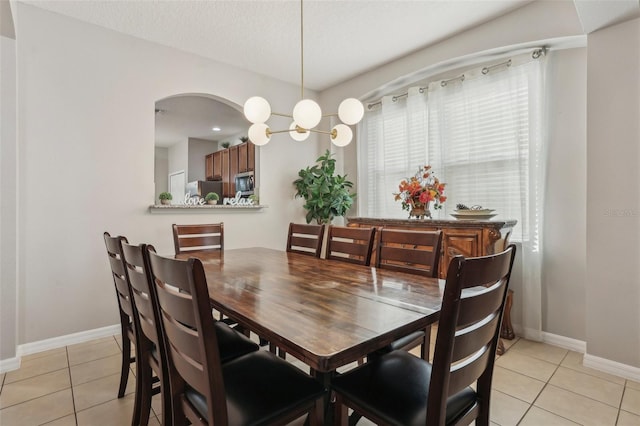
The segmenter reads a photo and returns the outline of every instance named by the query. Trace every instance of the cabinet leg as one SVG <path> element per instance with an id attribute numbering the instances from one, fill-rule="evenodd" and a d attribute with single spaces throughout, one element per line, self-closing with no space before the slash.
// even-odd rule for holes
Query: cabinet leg
<path id="1" fill-rule="evenodd" d="M 515 335 L 511 321 L 511 311 L 513 300 L 513 290 L 508 290 L 503 316 L 501 331 L 500 336 L 505 339 L 510 340 L 514 339 Z M 502 344 L 502 342 L 499 343 Z"/>

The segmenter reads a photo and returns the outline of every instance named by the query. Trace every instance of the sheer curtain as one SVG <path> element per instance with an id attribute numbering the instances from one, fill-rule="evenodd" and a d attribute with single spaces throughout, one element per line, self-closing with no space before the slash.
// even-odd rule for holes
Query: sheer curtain
<path id="1" fill-rule="evenodd" d="M 380 105 L 368 113 L 358 127 L 358 139 L 363 142 L 358 144 L 358 164 L 367 166 L 359 166 L 358 179 L 359 216 L 368 217 L 407 218 L 409 213 L 403 211 L 399 202 L 394 201 L 393 193 L 398 191 L 398 185 L 402 179 L 414 174 L 420 166 L 427 164 L 427 137 L 428 113 L 426 94 L 424 89 L 416 87 L 408 90 L 407 95 L 398 97 L 388 96 L 383 98 Z"/>
<path id="2" fill-rule="evenodd" d="M 445 211 L 450 213 L 459 202 L 468 206 L 477 205 L 494 209 L 500 215 L 495 219 L 518 219 L 510 240 L 521 243 L 522 277 L 513 277 L 514 283 L 520 281 L 523 317 L 522 322 L 524 337 L 541 341 L 541 279 L 543 207 L 546 159 L 542 120 L 544 84 L 544 59 L 534 60 L 529 59 L 520 64 L 516 60 L 512 66 L 489 71 L 487 75 L 477 72 L 465 73 L 465 78 L 442 86 L 440 82 L 429 84 L 428 123 L 428 161 L 447 185 Z"/>
<path id="3" fill-rule="evenodd" d="M 528 339 L 541 340 L 541 277 L 543 213 L 546 155 L 543 129 L 545 56 L 535 60 L 528 54 L 511 58 L 510 65 L 492 66 L 486 73 L 480 68 L 466 72 L 463 79 L 450 80 L 445 86 L 439 81 L 430 84 L 426 92 L 420 88 L 411 88 L 406 95 L 383 98 L 378 106 L 367 113 L 358 130 L 358 183 L 359 215 L 365 217 L 407 218 L 407 213 L 393 197 L 401 179 L 414 174 L 419 166 L 429 163 L 438 178 L 447 184 L 445 194 L 448 198 L 441 210 L 432 210 L 433 218 L 448 218 L 458 204 L 496 209 L 497 219 L 514 219 L 518 221 L 510 240 L 517 243 L 521 269 L 515 268 L 512 281 L 522 303 L 522 332 Z"/>

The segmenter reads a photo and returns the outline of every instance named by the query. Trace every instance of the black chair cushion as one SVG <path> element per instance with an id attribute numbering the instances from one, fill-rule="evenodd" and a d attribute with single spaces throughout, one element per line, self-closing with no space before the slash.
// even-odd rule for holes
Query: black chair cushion
<path id="1" fill-rule="evenodd" d="M 217 320 L 214 324 L 220 352 L 221 363 L 225 363 L 248 353 L 259 350 L 259 346 L 248 338 L 234 330 L 225 323 Z"/>
<path id="2" fill-rule="evenodd" d="M 394 351 L 365 364 L 338 377 L 334 378 L 332 388 L 339 392 L 356 404 L 376 414 L 390 424 L 406 426 L 426 424 L 428 392 L 431 374 L 431 364 L 404 351 Z M 475 405 L 477 399 L 474 391 L 469 387 L 450 397 L 447 404 L 446 420 L 447 424 L 464 412 Z"/>
<path id="3" fill-rule="evenodd" d="M 320 383 L 289 363 L 266 351 L 257 351 L 238 358 L 223 365 L 223 377 L 225 386 L 229 424 L 242 425 L 272 424 L 275 418 L 292 409 L 314 400 L 326 392 Z M 185 393 L 185 397 L 198 411 L 205 419 L 209 419 L 205 397 L 193 389 L 187 386 Z"/>

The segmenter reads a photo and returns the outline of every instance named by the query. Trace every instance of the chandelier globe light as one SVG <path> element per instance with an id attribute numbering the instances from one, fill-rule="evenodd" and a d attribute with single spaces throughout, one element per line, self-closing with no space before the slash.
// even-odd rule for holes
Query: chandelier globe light
<path id="1" fill-rule="evenodd" d="M 249 139 L 256 145 L 264 145 L 269 142 L 272 134 L 288 132 L 291 138 L 297 141 L 305 141 L 312 132 L 328 134 L 335 145 L 341 147 L 348 145 L 353 137 L 353 132 L 349 125 L 354 125 L 361 121 L 364 115 L 364 107 L 358 99 L 352 98 L 347 98 L 340 103 L 337 114 L 329 114 L 325 116 L 337 116 L 342 123 L 336 125 L 329 131 L 315 129 L 323 118 L 321 107 L 313 100 L 304 98 L 304 54 L 303 7 L 302 0 L 300 0 L 301 56 L 301 99 L 294 107 L 291 115 L 276 112 L 272 112 L 269 102 L 264 98 L 257 96 L 250 97 L 244 104 L 244 115 L 252 124 L 249 129 L 248 134 Z M 289 117 L 294 120 L 287 130 L 271 130 L 265 122 L 273 115 Z"/>

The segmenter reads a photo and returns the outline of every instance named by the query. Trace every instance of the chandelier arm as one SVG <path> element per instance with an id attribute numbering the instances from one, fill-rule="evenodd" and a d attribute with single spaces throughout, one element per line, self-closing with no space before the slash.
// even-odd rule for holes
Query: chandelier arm
<path id="1" fill-rule="evenodd" d="M 313 129 L 306 129 L 310 132 L 314 132 L 317 133 L 326 134 L 330 135 L 332 139 L 335 139 L 337 136 L 337 130 L 335 129 L 333 129 L 329 131 Z"/>
<path id="2" fill-rule="evenodd" d="M 280 116 L 284 117 L 293 118 L 291 114 L 280 113 L 276 112 L 271 112 L 271 115 Z"/>
<path id="3" fill-rule="evenodd" d="M 329 113 L 331 114 L 326 114 L 322 116 L 323 118 L 328 117 L 338 116 L 338 113 Z"/>
<path id="4" fill-rule="evenodd" d="M 294 131 L 296 130 L 287 129 L 285 130 L 269 130 L 269 134 L 286 133 L 288 133 Z"/>

